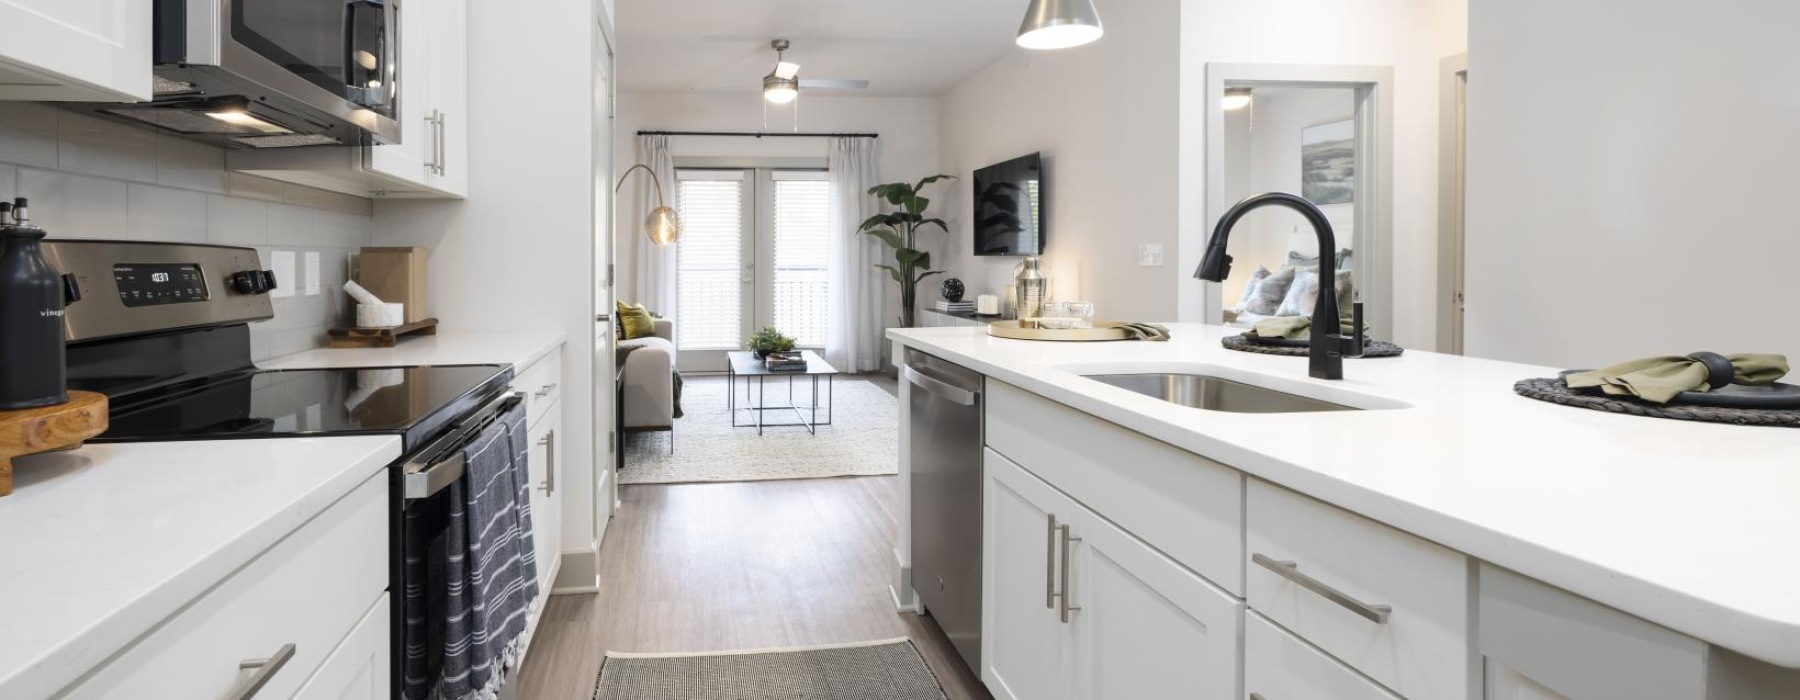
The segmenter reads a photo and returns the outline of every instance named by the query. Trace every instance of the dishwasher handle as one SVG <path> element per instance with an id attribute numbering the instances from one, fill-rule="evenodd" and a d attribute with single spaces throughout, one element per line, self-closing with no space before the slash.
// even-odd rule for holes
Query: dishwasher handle
<path id="1" fill-rule="evenodd" d="M 977 406 L 980 396 L 980 391 L 966 389 L 929 375 L 911 366 L 902 366 L 901 372 L 908 382 L 938 397 L 966 407 Z"/>

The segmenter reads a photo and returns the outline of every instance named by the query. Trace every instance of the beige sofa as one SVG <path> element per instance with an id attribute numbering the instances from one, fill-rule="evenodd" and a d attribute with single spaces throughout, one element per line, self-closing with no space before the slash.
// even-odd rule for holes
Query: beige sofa
<path id="1" fill-rule="evenodd" d="M 620 354 L 625 358 L 619 370 L 621 428 L 628 431 L 672 431 L 675 416 L 674 373 L 676 369 L 672 319 L 654 319 L 655 336 L 619 341 Z"/>

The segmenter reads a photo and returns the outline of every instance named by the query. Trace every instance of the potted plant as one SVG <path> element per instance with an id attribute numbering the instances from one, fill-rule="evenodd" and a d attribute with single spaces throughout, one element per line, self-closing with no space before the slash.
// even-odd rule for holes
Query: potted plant
<path id="1" fill-rule="evenodd" d="M 769 354 L 775 352 L 785 352 L 793 350 L 796 345 L 795 339 L 782 334 L 772 326 L 766 326 L 751 337 L 748 342 L 749 348 L 758 359 L 766 359 Z"/>
<path id="2" fill-rule="evenodd" d="M 893 249 L 895 265 L 877 264 L 878 268 L 885 269 L 900 286 L 902 311 L 900 326 L 911 327 L 915 324 L 917 284 L 932 275 L 941 274 L 944 270 L 931 270 L 930 253 L 916 248 L 916 234 L 920 229 L 934 226 L 947 233 L 947 226 L 943 220 L 925 217 L 930 200 L 919 194 L 925 187 L 938 181 L 956 179 L 949 175 L 933 175 L 913 184 L 903 182 L 877 185 L 868 192 L 895 207 L 896 211 L 869 217 L 859 228 L 860 233 L 876 237 Z"/>

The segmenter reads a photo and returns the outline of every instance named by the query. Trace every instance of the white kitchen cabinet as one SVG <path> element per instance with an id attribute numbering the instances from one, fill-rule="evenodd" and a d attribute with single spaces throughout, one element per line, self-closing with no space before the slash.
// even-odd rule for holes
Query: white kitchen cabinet
<path id="1" fill-rule="evenodd" d="M 391 610 L 389 596 L 382 596 L 346 639 L 340 644 L 297 692 L 292 700 L 388 700 L 391 696 L 391 657 L 392 641 L 389 634 Z"/>
<path id="2" fill-rule="evenodd" d="M 1245 697 L 1257 700 L 1401 700 L 1398 696 L 1360 675 L 1347 666 L 1275 625 L 1261 615 L 1253 612 L 1245 615 Z"/>
<path id="3" fill-rule="evenodd" d="M 533 524 L 533 540 L 541 594 L 547 594 L 555 580 L 561 554 L 562 446 L 560 404 L 552 404 L 544 417 L 530 428 L 529 470 L 531 478 L 531 493 L 530 500 Z"/>
<path id="4" fill-rule="evenodd" d="M 1182 697 L 1194 700 L 1234 700 L 1238 689 L 1240 604 L 1236 600 L 990 449 L 985 460 L 987 509 L 984 515 L 984 551 L 994 553 L 984 561 L 984 615 L 983 678 L 997 698 L 1028 700 Z"/>
<path id="5" fill-rule="evenodd" d="M 1075 642 L 1067 627 L 1060 622 L 1055 600 L 1058 526 L 1069 521 L 1077 508 L 1074 502 L 993 451 L 986 450 L 984 464 L 982 659 L 981 678 L 998 700 L 1071 700 L 1074 694 L 1072 656 Z"/>
<path id="6" fill-rule="evenodd" d="M 226 165 L 230 170 L 361 197 L 378 198 L 461 198 L 467 196 L 468 168 L 467 8 L 465 0 L 411 0 L 400 5 L 401 63 L 399 82 L 401 143 L 366 146 L 229 150 Z"/>
<path id="7" fill-rule="evenodd" d="M 152 3 L 147 0 L 0 0 L 0 99 L 43 101 L 142 101 L 151 99 L 153 27 L 151 19 Z"/>

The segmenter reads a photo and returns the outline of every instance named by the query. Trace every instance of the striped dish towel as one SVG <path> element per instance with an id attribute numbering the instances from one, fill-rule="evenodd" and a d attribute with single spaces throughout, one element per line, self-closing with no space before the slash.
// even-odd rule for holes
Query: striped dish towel
<path id="1" fill-rule="evenodd" d="M 403 697 L 407 700 L 492 700 L 521 659 L 523 636 L 538 589 L 529 502 L 528 440 L 522 403 L 482 431 L 465 449 L 466 474 L 438 497 L 408 504 L 405 516 L 405 562 L 408 586 L 404 592 L 405 629 Z"/>

